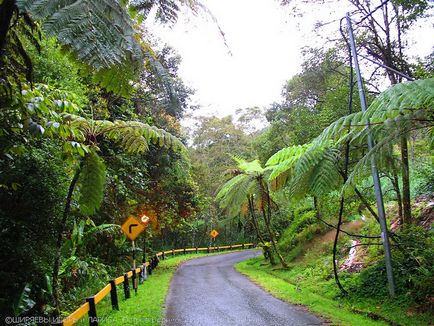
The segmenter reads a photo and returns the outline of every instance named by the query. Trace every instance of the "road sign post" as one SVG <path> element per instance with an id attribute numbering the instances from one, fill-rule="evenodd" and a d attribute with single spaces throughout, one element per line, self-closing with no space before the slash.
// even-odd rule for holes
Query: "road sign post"
<path id="1" fill-rule="evenodd" d="M 121 227 L 121 228 L 126 235 L 132 242 L 132 264 L 133 270 L 134 272 L 136 268 L 135 255 L 135 240 L 139 234 L 143 232 L 144 231 L 146 226 L 142 223 L 142 219 L 140 223 L 133 217 L 131 215 L 127 220 Z M 133 288 L 137 294 L 137 279 L 136 277 L 132 279 L 133 284 Z"/>

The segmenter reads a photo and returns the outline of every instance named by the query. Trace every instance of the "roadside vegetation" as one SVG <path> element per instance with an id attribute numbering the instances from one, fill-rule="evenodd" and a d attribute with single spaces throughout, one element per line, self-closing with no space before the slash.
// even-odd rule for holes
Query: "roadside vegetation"
<path id="1" fill-rule="evenodd" d="M 133 253 L 138 263 L 156 252 L 166 249 L 255 242 L 263 249 L 263 257 L 240 263 L 237 268 L 279 298 L 302 305 L 338 325 L 394 324 L 403 325 L 430 325 L 434 317 L 434 150 L 434 55 L 411 57 L 408 37 L 412 27 L 432 17 L 433 1 L 393 0 L 388 1 L 348 0 L 362 68 L 367 111 L 362 110 L 345 20 L 336 29 L 337 34 L 320 49 L 306 43 L 299 73 L 282 84 L 282 97 L 268 107 L 233 108 L 235 114 L 227 117 L 188 115 L 196 109 L 190 97 L 195 93 L 178 75 L 181 59 L 174 50 L 149 34 L 143 22 L 153 12 L 161 24 L 174 24 L 183 9 L 210 14 L 200 1 L 75 1 L 32 1 L 0 0 L 0 306 L 1 316 L 67 316 L 111 279 L 130 269 Z M 113 318 L 143 314 L 159 323 L 168 284 L 177 264 L 188 257 L 181 256 L 161 263 L 155 273 L 139 290 L 139 295 L 121 304 L 121 313 L 109 312 L 108 300 L 97 307 Z M 136 252 L 119 227 L 128 217 L 145 215 L 150 217 L 149 227 L 136 241 Z M 372 162 L 377 166 L 384 203 L 387 233 L 380 227 L 381 216 L 370 170 Z M 393 281 L 387 275 L 384 235 L 388 234 Z M 295 15 L 302 16 L 304 7 L 291 0 L 281 2 L 283 6 L 293 6 Z M 188 116 L 195 122 L 187 129 L 181 127 L 181 120 Z M 321 21 L 314 27 L 319 34 L 331 24 Z M 214 228 L 220 234 L 213 240 L 209 235 Z M 311 1 L 312 6 L 321 6 L 321 1 Z M 372 136 L 373 148 L 366 146 Z"/>

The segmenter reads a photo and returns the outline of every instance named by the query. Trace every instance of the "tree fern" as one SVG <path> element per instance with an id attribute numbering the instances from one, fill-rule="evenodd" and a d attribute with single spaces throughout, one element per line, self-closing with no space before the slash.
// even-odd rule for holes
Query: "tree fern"
<path id="1" fill-rule="evenodd" d="M 33 20 L 41 22 L 43 29 L 48 36 L 53 36 L 81 62 L 86 64 L 94 74 L 94 80 L 108 90 L 124 96 L 128 95 L 131 89 L 130 81 L 141 71 L 141 63 L 143 59 L 143 52 L 134 23 L 122 1 L 107 0 L 16 0 L 20 13 L 30 16 Z"/>
<path id="2" fill-rule="evenodd" d="M 142 153 L 148 150 L 150 142 L 161 147 L 169 148 L 175 151 L 180 151 L 185 148 L 180 140 L 166 131 L 139 121 L 127 121 L 117 120 L 113 121 L 103 120 L 96 120 L 88 119 L 70 114 L 64 114 L 63 119 L 65 125 L 69 126 L 70 133 L 69 137 L 81 142 L 87 142 L 96 143 L 98 137 L 104 137 L 117 143 L 126 151 L 130 153 Z"/>
<path id="3" fill-rule="evenodd" d="M 368 130 L 366 126 L 369 122 L 370 129 L 375 139 L 375 134 L 383 131 L 384 128 L 389 129 L 399 128 L 404 132 L 410 130 L 415 127 L 424 127 L 431 128 L 434 124 L 434 78 L 398 84 L 393 86 L 381 94 L 375 99 L 366 112 L 359 112 L 340 118 L 324 130 L 321 135 L 316 138 L 314 144 L 321 144 L 332 139 L 339 143 L 349 140 L 354 141 L 360 140 L 361 137 L 366 137 Z"/>
<path id="4" fill-rule="evenodd" d="M 288 183 L 291 195 L 296 197 L 303 196 L 309 193 L 316 196 L 322 195 L 335 188 L 339 177 L 338 171 L 336 167 L 338 155 L 338 151 L 333 147 L 330 142 L 324 146 L 312 146 L 312 144 L 307 144 L 300 146 L 293 146 L 285 148 L 273 155 L 267 162 L 268 167 L 272 169 L 269 180 L 273 182 L 274 189 L 279 189 Z"/>
<path id="5" fill-rule="evenodd" d="M 236 216 L 242 212 L 242 208 L 244 207 L 248 200 L 248 195 L 252 193 L 255 185 L 255 180 L 251 176 L 244 174 L 240 174 L 231 179 L 225 183 L 217 195 L 216 198 L 219 203 L 220 208 L 224 209 L 226 212 L 226 214 L 232 217 Z"/>
<path id="6" fill-rule="evenodd" d="M 93 215 L 99 208 L 103 198 L 106 175 L 106 168 L 101 158 L 93 151 L 87 155 L 80 175 L 79 182 L 80 195 L 79 198 L 79 204 L 81 213 L 85 215 Z"/>
<path id="7" fill-rule="evenodd" d="M 136 34 L 132 20 L 125 9 L 119 1 L 103 0 L 17 0 L 17 5 L 21 12 L 28 12 L 33 19 L 42 21 L 44 30 L 50 36 L 56 36 L 60 42 L 74 51 L 78 58 L 84 61 L 97 70 L 110 67 L 117 64 L 122 64 L 126 60 L 141 61 L 142 57 L 141 49 L 135 38 Z"/>

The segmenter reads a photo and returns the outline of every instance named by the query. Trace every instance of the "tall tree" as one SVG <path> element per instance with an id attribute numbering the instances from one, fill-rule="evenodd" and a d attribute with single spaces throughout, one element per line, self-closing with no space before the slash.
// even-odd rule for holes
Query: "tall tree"
<path id="1" fill-rule="evenodd" d="M 272 210 L 275 205 L 271 197 L 270 190 L 266 175 L 267 169 L 262 168 L 258 160 L 248 162 L 242 159 L 234 158 L 237 163 L 237 171 L 234 177 L 225 183 L 221 188 L 217 196 L 221 207 L 232 213 L 237 212 L 238 213 L 247 202 L 253 218 L 255 205 L 262 214 L 265 226 L 274 252 L 278 257 L 283 267 L 287 268 L 288 266 L 285 260 L 279 250 L 277 245 L 276 236 L 272 226 Z"/>

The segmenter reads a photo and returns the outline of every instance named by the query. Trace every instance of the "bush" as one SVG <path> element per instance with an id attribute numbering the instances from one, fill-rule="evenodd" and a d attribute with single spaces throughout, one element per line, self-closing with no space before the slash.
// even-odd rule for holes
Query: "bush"
<path id="1" fill-rule="evenodd" d="M 434 270 L 433 266 L 434 258 L 434 244 L 432 233 L 417 226 L 408 226 L 398 234 L 401 249 L 399 250 L 395 247 L 392 253 L 393 261 L 393 267 L 396 285 L 397 294 L 405 296 L 417 303 L 424 304 L 428 302 L 434 295 Z M 358 277 L 351 279 L 350 291 L 358 296 L 376 298 L 384 298 L 388 297 L 387 279 L 384 259 L 381 257 L 378 263 L 363 270 Z"/>

